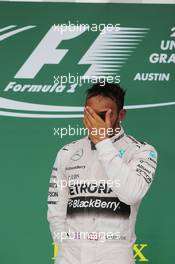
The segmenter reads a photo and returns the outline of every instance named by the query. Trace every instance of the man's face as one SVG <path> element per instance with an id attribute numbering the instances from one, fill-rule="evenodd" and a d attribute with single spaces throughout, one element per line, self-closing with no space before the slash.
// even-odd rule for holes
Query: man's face
<path id="1" fill-rule="evenodd" d="M 105 112 L 110 109 L 112 110 L 111 115 L 111 120 L 112 128 L 114 129 L 119 126 L 119 122 L 122 118 L 123 119 L 120 112 L 125 110 L 121 110 L 118 114 L 117 107 L 116 103 L 112 99 L 108 97 L 104 97 L 100 95 L 96 95 L 98 96 L 94 96 L 88 99 L 85 106 L 90 106 L 103 120 L 105 116 Z"/>

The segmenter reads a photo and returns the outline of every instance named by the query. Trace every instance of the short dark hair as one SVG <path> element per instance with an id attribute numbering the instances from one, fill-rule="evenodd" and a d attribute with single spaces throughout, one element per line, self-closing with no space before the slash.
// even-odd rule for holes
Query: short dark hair
<path id="1" fill-rule="evenodd" d="M 108 97 L 115 101 L 117 106 L 117 110 L 120 111 L 122 108 L 123 110 L 124 103 L 124 99 L 126 92 L 119 84 L 113 83 L 104 82 L 102 86 L 102 83 L 99 82 L 99 83 L 94 84 L 92 87 L 86 90 L 87 95 L 86 100 L 86 102 L 89 98 L 100 95 L 104 97 Z"/>

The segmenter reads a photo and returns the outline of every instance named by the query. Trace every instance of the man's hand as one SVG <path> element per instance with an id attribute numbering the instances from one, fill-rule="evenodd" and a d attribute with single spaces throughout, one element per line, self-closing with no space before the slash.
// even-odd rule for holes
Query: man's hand
<path id="1" fill-rule="evenodd" d="M 105 122 L 90 106 L 86 106 L 84 112 L 84 118 L 83 122 L 86 129 L 87 127 L 89 135 L 89 136 L 92 142 L 95 144 L 107 138 L 109 138 L 110 137 L 108 136 L 113 134 L 113 129 L 112 129 L 110 116 L 111 114 L 111 109 L 108 109 L 105 116 Z"/>

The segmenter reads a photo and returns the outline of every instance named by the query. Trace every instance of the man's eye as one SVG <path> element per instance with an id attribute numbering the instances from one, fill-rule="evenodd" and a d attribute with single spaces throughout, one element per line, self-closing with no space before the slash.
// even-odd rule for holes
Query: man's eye
<path id="1" fill-rule="evenodd" d="M 105 116 L 107 111 L 103 111 L 105 112 L 99 112 L 98 114 L 105 122 Z"/>

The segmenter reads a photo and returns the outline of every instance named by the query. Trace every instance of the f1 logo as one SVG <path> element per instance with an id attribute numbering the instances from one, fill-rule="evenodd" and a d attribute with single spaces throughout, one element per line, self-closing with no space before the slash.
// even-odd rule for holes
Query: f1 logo
<path id="1" fill-rule="evenodd" d="M 83 77 L 85 79 L 94 76 L 94 73 L 96 76 L 111 75 L 116 75 L 116 72 L 120 71 L 120 69 L 137 46 L 145 35 L 148 29 L 142 28 L 137 29 L 137 34 L 133 28 L 126 27 L 118 28 L 113 27 L 110 31 L 106 31 L 106 28 L 103 29 L 82 57 L 78 63 L 78 64 L 83 65 L 89 65 L 89 68 L 86 72 Z M 57 48 L 62 41 L 72 39 L 77 37 L 81 35 L 88 30 L 88 26 L 82 26 L 81 24 L 76 26 L 76 31 L 74 27 L 70 25 L 69 30 L 61 31 L 61 25 L 57 27 L 56 31 L 54 26 L 52 26 L 37 46 L 32 53 L 19 70 L 15 76 L 15 78 L 20 78 L 24 79 L 27 78 L 31 79 L 35 78 L 35 77 L 45 64 L 59 64 L 64 57 L 67 53 L 69 49 L 61 49 Z"/>

